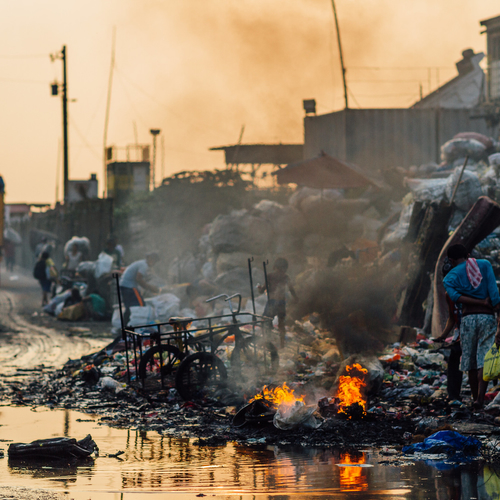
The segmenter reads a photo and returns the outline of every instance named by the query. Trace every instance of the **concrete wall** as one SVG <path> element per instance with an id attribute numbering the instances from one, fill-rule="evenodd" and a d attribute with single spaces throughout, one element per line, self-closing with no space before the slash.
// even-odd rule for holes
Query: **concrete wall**
<path id="1" fill-rule="evenodd" d="M 472 119 L 474 111 L 462 109 L 350 109 L 319 116 L 307 116 L 304 120 L 304 159 L 313 158 L 323 151 L 342 160 L 354 163 L 369 170 L 377 170 L 387 167 L 398 166 L 407 167 L 432 162 L 440 163 L 440 148 L 442 144 L 452 138 L 457 132 L 472 131 L 495 137 L 498 137 L 498 129 L 490 130 L 483 119 Z"/>

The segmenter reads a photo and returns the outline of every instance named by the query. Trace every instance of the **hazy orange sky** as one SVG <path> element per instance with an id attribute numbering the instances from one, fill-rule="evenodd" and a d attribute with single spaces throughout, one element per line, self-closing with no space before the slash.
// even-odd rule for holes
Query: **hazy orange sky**
<path id="1" fill-rule="evenodd" d="M 70 104 L 70 179 L 85 179 L 96 172 L 101 183 L 104 120 L 113 30 L 116 26 L 116 69 L 114 76 L 108 142 L 121 147 L 135 142 L 134 125 L 141 143 L 151 143 L 150 128 L 160 128 L 164 137 L 166 174 L 192 169 L 224 168 L 222 152 L 208 152 L 209 147 L 236 143 L 241 127 L 245 124 L 244 142 L 302 142 L 302 98 L 316 98 L 320 114 L 344 107 L 331 0 L 31 0 L 0 0 L 0 94 L 1 174 L 6 182 L 7 202 L 55 202 L 59 142 L 62 135 L 61 100 L 50 95 L 49 83 L 62 77 L 62 62 L 50 62 L 49 55 L 67 45 L 69 97 L 77 101 Z M 454 65 L 466 47 L 485 52 L 485 36 L 480 34 L 479 21 L 500 14 L 499 0 L 336 0 L 352 107 L 407 107 L 418 99 L 420 82 L 425 93 L 432 89 L 456 74 Z"/>

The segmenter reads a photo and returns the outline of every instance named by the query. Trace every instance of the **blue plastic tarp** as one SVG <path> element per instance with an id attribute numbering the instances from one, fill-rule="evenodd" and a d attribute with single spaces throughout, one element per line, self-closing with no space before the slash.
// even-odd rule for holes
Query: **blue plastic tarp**
<path id="1" fill-rule="evenodd" d="M 412 454 L 416 452 L 431 454 L 435 454 L 444 453 L 448 455 L 462 454 L 467 455 L 477 455 L 481 446 L 481 442 L 473 437 L 467 437 L 453 431 L 439 431 L 428 437 L 422 442 L 403 447 L 403 453 L 408 454 Z"/>

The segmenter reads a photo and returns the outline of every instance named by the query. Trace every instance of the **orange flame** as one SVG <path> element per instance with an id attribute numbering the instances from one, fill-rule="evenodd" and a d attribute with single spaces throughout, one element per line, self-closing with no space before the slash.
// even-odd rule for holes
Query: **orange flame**
<path id="1" fill-rule="evenodd" d="M 362 406 L 365 413 L 366 409 L 366 401 L 363 397 L 361 392 L 362 388 L 366 387 L 366 383 L 363 378 L 353 375 L 339 376 L 339 384 L 338 391 L 336 396 L 339 400 L 339 412 L 346 413 L 346 409 L 353 404 L 358 403 Z M 352 371 L 356 371 L 364 375 L 369 371 L 356 363 L 351 366 L 346 366 L 346 373 L 348 374 Z"/>
<path id="2" fill-rule="evenodd" d="M 302 395 L 297 398 L 294 394 L 294 390 L 289 388 L 285 382 L 281 387 L 277 387 L 273 389 L 270 389 L 266 386 L 264 386 L 260 394 L 258 394 L 251 399 L 249 403 L 259 399 L 264 399 L 272 403 L 275 407 L 279 407 L 281 405 L 291 406 L 295 404 L 296 401 L 304 402 L 304 396 Z"/>
<path id="3" fill-rule="evenodd" d="M 366 491 L 368 488 L 368 484 L 366 475 L 366 471 L 359 467 L 339 467 L 340 471 L 340 484 L 342 489 L 347 489 L 353 491 Z M 366 464 L 366 459 L 364 455 L 354 456 L 348 453 L 341 453 L 340 460 L 341 464 L 350 465 Z"/>

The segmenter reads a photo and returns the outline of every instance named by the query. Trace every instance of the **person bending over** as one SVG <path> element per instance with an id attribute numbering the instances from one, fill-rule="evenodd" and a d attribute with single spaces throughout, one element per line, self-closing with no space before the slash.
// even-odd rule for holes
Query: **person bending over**
<path id="1" fill-rule="evenodd" d="M 452 268 L 443 280 L 444 286 L 453 303 L 462 304 L 463 309 L 460 330 L 462 353 L 460 370 L 468 372 L 471 390 L 474 401 L 473 408 L 478 409 L 482 408 L 488 383 L 483 380 L 484 357 L 493 344 L 497 328 L 495 317 L 495 310 L 499 310 L 500 298 L 492 266 L 487 260 L 471 258 L 466 248 L 460 243 L 449 247 L 447 252 Z"/>

